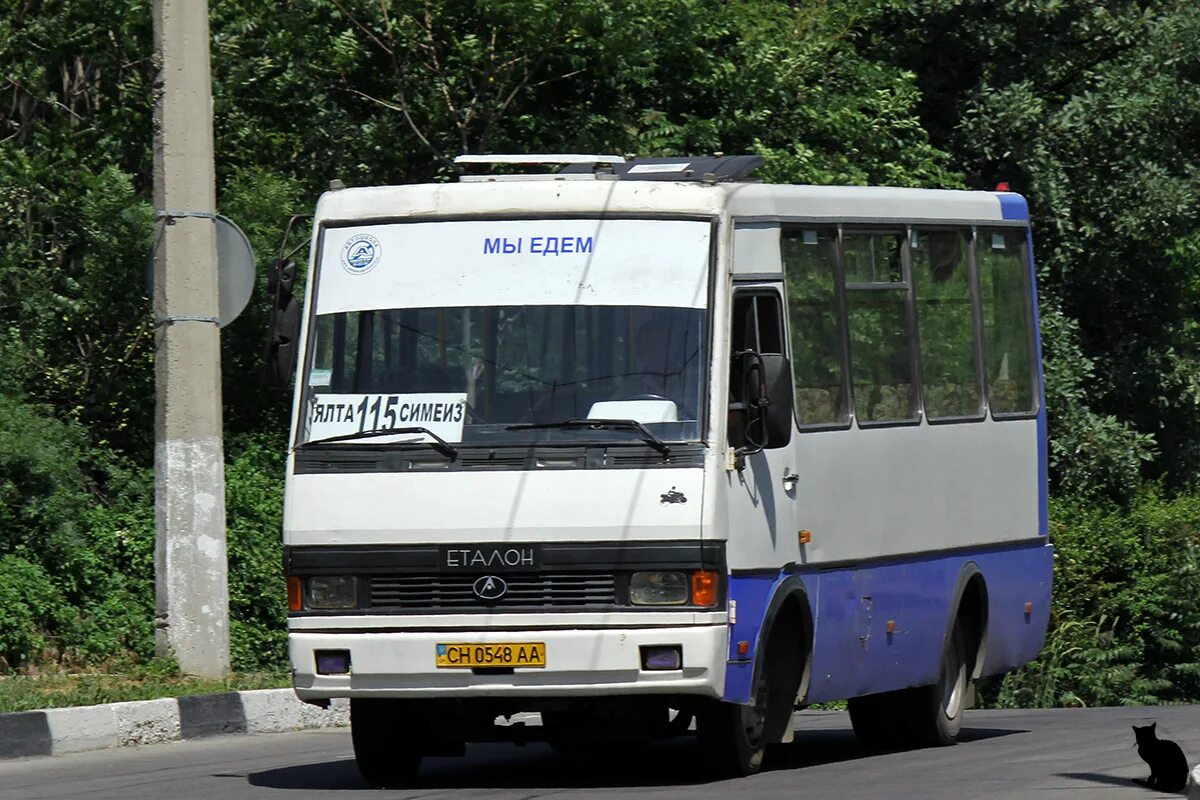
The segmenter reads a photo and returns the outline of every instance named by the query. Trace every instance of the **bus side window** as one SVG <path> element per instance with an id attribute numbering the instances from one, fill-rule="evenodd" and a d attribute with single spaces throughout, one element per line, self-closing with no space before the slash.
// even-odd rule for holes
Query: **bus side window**
<path id="1" fill-rule="evenodd" d="M 801 425 L 845 424 L 850 416 L 845 388 L 845 371 L 836 287 L 838 234 L 835 227 L 785 230 L 781 242 L 790 330 L 797 421 Z"/>
<path id="2" fill-rule="evenodd" d="M 931 419 L 978 417 L 982 410 L 982 397 L 976 353 L 975 327 L 968 260 L 971 239 L 969 230 L 963 229 L 914 230 L 911 242 L 913 280 L 921 359 L 921 377 L 926 415 Z"/>
<path id="3" fill-rule="evenodd" d="M 904 277 L 905 232 L 875 232 L 846 230 L 843 237 L 847 308 L 855 415 L 859 423 L 910 421 L 917 419 L 917 405 L 913 379 L 908 304 L 908 286 Z"/>
<path id="4" fill-rule="evenodd" d="M 1030 288 L 1030 272 L 1026 258 L 1027 242 L 1025 231 L 1011 229 L 995 230 L 979 229 L 977 254 L 987 370 L 989 407 L 994 414 L 1028 414 L 1036 411 L 1037 405 L 1033 350 L 1033 325 Z"/>

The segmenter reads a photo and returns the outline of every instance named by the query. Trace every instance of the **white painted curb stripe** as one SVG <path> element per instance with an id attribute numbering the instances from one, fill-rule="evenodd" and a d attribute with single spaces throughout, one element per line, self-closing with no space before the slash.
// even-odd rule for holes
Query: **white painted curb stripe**
<path id="1" fill-rule="evenodd" d="M 178 697 L 0 715 L 0 759 L 36 755 L 53 755 L 180 740 L 184 734 Z M 222 695 L 192 696 L 193 699 L 207 697 L 213 700 L 198 705 L 206 707 L 199 722 L 193 718 L 189 736 L 196 736 L 196 729 L 243 730 L 247 733 L 270 733 L 349 725 L 349 702 L 335 699 L 327 710 L 300 702 L 292 689 L 269 689 L 236 692 L 237 702 L 222 699 Z"/>

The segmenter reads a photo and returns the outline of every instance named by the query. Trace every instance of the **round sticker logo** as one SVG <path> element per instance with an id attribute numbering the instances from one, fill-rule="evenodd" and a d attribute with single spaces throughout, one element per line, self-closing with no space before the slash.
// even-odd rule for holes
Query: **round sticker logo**
<path id="1" fill-rule="evenodd" d="M 344 268 L 352 274 L 364 274 L 370 271 L 378 262 L 381 254 L 381 245 L 375 237 L 365 234 L 359 234 L 350 238 L 343 247 L 342 259 Z"/>

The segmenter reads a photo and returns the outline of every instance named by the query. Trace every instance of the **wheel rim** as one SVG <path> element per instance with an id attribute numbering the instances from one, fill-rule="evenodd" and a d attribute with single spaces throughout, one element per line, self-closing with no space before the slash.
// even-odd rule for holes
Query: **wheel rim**
<path id="1" fill-rule="evenodd" d="M 947 719 L 955 719 L 961 711 L 966 679 L 966 663 L 961 635 L 956 631 L 946 654 L 939 680 L 939 693 L 941 700 L 941 710 Z"/>

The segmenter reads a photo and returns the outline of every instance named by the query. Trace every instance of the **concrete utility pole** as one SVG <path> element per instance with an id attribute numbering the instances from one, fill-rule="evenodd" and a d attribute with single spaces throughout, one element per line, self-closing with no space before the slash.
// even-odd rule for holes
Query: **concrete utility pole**
<path id="1" fill-rule="evenodd" d="M 213 130 L 207 1 L 203 0 L 154 0 L 154 49 L 159 72 L 154 117 L 154 194 L 157 248 L 154 269 L 154 309 L 156 328 L 156 647 L 159 655 L 174 655 L 185 673 L 206 677 L 222 677 L 230 670 L 218 302 L 218 288 Z"/>

